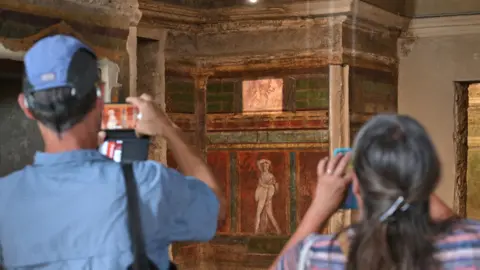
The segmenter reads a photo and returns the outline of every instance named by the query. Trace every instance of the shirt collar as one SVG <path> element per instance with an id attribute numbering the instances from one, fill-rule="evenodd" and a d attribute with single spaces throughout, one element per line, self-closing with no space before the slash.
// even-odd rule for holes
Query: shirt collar
<path id="1" fill-rule="evenodd" d="M 109 159 L 96 150 L 76 150 L 72 151 L 65 152 L 55 153 L 35 152 L 34 163 L 36 165 L 51 165 L 64 163 L 81 162 L 99 160 L 103 160 L 105 161 Z"/>

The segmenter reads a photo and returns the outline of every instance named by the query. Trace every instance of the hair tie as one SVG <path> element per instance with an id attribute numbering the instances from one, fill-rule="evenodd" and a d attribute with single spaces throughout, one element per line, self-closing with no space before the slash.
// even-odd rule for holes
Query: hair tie
<path id="1" fill-rule="evenodd" d="M 404 198 L 403 196 L 399 196 L 396 201 L 391 205 L 389 209 L 384 212 L 379 218 L 380 222 L 384 222 L 386 220 L 396 212 L 399 210 L 400 210 L 403 212 L 409 209 L 410 205 L 411 204 L 406 203 Z"/>

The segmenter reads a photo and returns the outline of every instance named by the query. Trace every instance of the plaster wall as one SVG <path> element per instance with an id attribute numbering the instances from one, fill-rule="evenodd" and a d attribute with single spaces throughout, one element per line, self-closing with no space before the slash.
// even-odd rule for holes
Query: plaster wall
<path id="1" fill-rule="evenodd" d="M 420 121 L 426 128 L 430 134 L 436 146 L 443 165 L 442 178 L 437 192 L 449 205 L 453 204 L 454 179 L 455 175 L 455 160 L 453 134 L 454 130 L 454 81 L 480 80 L 480 34 L 420 38 L 414 44 L 411 52 L 405 57 L 400 57 L 399 74 L 398 107 L 400 113 L 411 115 Z"/>
<path id="2" fill-rule="evenodd" d="M 476 0 L 411 0 L 406 0 L 405 13 L 407 15 L 419 17 L 424 16 L 430 16 L 446 14 L 475 13 L 480 12 L 480 1 Z M 371 1 L 382 1 L 380 0 L 368 0 Z"/>

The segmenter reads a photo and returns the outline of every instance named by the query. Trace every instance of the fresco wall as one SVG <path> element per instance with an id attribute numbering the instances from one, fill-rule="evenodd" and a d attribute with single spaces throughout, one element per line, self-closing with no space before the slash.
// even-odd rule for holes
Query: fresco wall
<path id="1" fill-rule="evenodd" d="M 353 141 L 357 132 L 364 123 L 373 115 L 381 113 L 396 113 L 398 108 L 397 101 L 397 74 L 393 72 L 380 71 L 361 68 L 350 68 L 350 98 L 351 124 L 351 140 Z"/>
<path id="2" fill-rule="evenodd" d="M 207 160 L 214 173 L 219 180 L 227 197 L 227 217 L 225 221 L 218 224 L 217 238 L 210 243 L 214 247 L 216 266 L 228 267 L 229 261 L 234 260 L 236 265 L 247 266 L 253 256 L 264 254 L 261 260 L 257 260 L 256 267 L 267 267 L 295 229 L 303 216 L 312 199 L 316 181 L 315 173 L 317 162 L 328 153 L 328 78 L 326 74 L 303 74 L 294 76 L 278 77 L 236 79 L 210 79 L 207 89 L 207 129 L 208 145 Z M 193 82 L 190 78 L 167 77 L 167 110 L 177 123 L 188 133 L 194 130 L 193 116 L 194 108 L 189 103 L 193 104 Z M 175 245 L 174 254 L 181 254 L 174 259 L 181 262 L 183 257 L 186 263 L 191 264 L 192 252 L 195 252 L 195 245 L 190 244 Z M 167 158 L 169 167 L 177 168 L 176 164 L 170 152 Z M 234 259 L 229 259 L 236 246 L 239 250 Z M 222 255 L 221 249 L 229 247 L 230 252 Z"/>
<path id="3" fill-rule="evenodd" d="M 268 81 L 252 83 L 256 78 L 248 77 L 244 78 L 210 79 L 207 89 L 207 130 L 208 144 L 207 161 L 220 182 L 227 197 L 227 219 L 218 224 L 217 237 L 199 251 L 199 244 L 178 244 L 174 246 L 174 259 L 187 269 L 209 261 L 219 269 L 236 269 L 239 265 L 251 269 L 266 269 L 298 226 L 313 198 L 316 184 L 316 166 L 319 160 L 329 154 L 328 123 L 329 85 L 327 73 L 316 73 L 271 77 L 257 77 Z M 382 72 L 353 68 L 350 73 L 351 127 L 353 136 L 361 125 L 377 112 L 396 112 L 396 99 L 395 76 Z M 180 101 L 167 103 L 167 108 L 177 124 L 190 134 L 195 128 L 193 108 L 186 104 L 193 99 L 193 81 L 188 78 L 167 78 L 167 82 L 182 81 L 182 83 L 167 83 L 167 99 L 181 97 Z M 274 100 L 280 96 L 283 104 L 266 102 L 262 106 L 247 104 L 259 99 Z M 169 166 L 176 168 L 171 152 L 167 158 Z M 319 228 L 320 232 L 327 233 L 330 228 Z"/>

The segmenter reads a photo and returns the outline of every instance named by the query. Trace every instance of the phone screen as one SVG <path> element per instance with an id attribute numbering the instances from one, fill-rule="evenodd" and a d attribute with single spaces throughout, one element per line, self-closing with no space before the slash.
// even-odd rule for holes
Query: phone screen
<path id="1" fill-rule="evenodd" d="M 134 129 L 136 124 L 138 113 L 138 109 L 134 106 L 130 104 L 105 104 L 102 115 L 102 121 L 101 130 L 113 130 Z"/>
<path id="2" fill-rule="evenodd" d="M 106 132 L 106 137 L 104 143 L 99 148 L 100 153 L 117 162 L 129 162 L 147 160 L 148 156 L 149 141 L 149 137 L 137 137 L 134 130 L 137 121 L 138 109 L 134 106 L 130 104 L 105 104 L 102 115 L 102 122 L 101 129 Z"/>
<path id="3" fill-rule="evenodd" d="M 353 188 L 351 184 L 348 189 L 348 191 L 347 196 L 342 206 L 342 209 L 358 209 L 358 204 L 356 198 L 353 193 Z M 350 148 L 336 148 L 334 151 L 334 156 L 335 156 L 339 154 L 345 154 L 352 151 L 352 149 Z M 353 169 L 351 161 L 350 162 L 347 168 L 348 170 L 352 170 Z"/>

